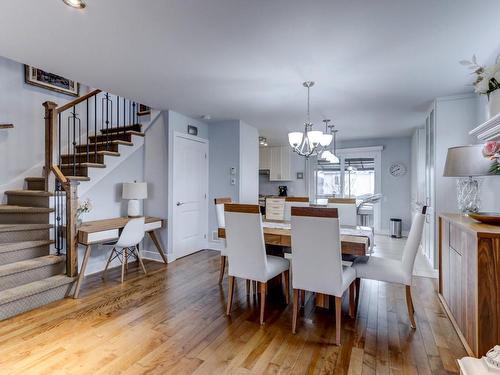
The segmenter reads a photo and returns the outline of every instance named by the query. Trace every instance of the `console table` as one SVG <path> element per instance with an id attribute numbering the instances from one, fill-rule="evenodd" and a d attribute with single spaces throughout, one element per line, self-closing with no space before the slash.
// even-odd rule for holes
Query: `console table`
<path id="1" fill-rule="evenodd" d="M 489 349 L 500 343 L 500 226 L 483 224 L 467 216 L 456 214 L 442 214 L 439 218 L 439 297 L 452 323 L 469 355 L 477 357 L 483 356 Z"/>

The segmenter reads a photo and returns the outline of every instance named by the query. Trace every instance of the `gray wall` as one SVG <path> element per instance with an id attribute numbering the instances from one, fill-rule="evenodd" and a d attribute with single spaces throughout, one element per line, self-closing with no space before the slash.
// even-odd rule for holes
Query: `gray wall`
<path id="1" fill-rule="evenodd" d="M 239 167 L 240 163 L 239 142 L 239 136 L 240 132 L 239 121 L 235 120 L 229 120 L 215 123 L 210 123 L 209 128 L 209 177 L 209 237 L 213 231 L 217 229 L 217 222 L 214 203 L 214 199 L 220 197 L 230 197 L 234 202 L 239 202 Z M 235 181 L 235 185 L 231 185 L 231 181 L 230 168 L 236 168 L 237 175 L 234 176 Z"/>

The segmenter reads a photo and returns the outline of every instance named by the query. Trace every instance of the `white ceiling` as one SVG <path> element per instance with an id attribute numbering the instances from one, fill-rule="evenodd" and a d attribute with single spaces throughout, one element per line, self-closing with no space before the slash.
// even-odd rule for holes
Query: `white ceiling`
<path id="1" fill-rule="evenodd" d="M 109 90 L 117 94 L 133 98 L 160 109 L 171 109 L 197 117 L 208 113 L 214 119 L 241 119 L 257 128 L 274 142 L 284 142 L 288 131 L 301 128 L 304 119 L 306 90 L 300 85 L 305 79 L 317 82 L 311 93 L 313 121 L 319 125 L 326 116 L 338 124 L 340 139 L 409 135 L 413 127 L 421 125 L 426 108 L 432 99 L 439 96 L 471 92 L 469 72 L 457 62 L 476 53 L 480 60 L 491 63 L 500 51 L 500 22 L 495 22 L 495 15 L 500 14 L 500 2 L 496 0 L 316 0 L 86 0 L 88 7 L 83 11 L 68 8 L 61 0 L 2 0 L 0 6 L 0 55 L 70 77 L 91 86 Z"/>

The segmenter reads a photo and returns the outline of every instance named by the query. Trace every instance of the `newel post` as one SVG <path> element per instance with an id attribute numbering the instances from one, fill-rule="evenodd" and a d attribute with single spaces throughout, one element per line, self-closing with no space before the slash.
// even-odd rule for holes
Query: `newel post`
<path id="1" fill-rule="evenodd" d="M 78 244 L 76 220 L 76 212 L 78 204 L 78 198 L 77 187 L 80 182 L 69 180 L 66 184 L 66 236 L 66 265 L 67 275 L 71 277 L 76 277 L 78 273 Z"/>
<path id="2" fill-rule="evenodd" d="M 45 179 L 45 191 L 48 191 L 49 187 L 49 178 L 51 170 L 54 160 L 54 155 L 55 151 L 54 146 L 57 134 L 56 135 L 57 127 L 57 112 L 55 109 L 57 108 L 57 104 L 51 101 L 43 102 L 43 106 L 45 109 L 45 117 L 44 115 L 45 123 L 45 162 L 43 170 L 43 176 Z"/>

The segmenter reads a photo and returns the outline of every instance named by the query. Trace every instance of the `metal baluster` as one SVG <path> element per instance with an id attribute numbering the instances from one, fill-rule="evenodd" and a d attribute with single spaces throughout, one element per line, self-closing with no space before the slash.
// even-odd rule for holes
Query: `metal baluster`
<path id="1" fill-rule="evenodd" d="M 94 148 L 95 150 L 94 154 L 95 154 L 94 158 L 94 162 L 97 162 L 97 120 L 97 95 L 95 95 L 94 98 L 94 132 L 95 130 L 94 137 Z"/>
<path id="2" fill-rule="evenodd" d="M 61 113 L 59 113 L 58 116 L 58 164 L 60 168 L 61 166 L 62 162 L 62 158 L 61 151 L 62 153 L 61 146 L 61 141 L 62 137 L 61 128 Z"/>
<path id="3" fill-rule="evenodd" d="M 126 115 L 126 100 L 127 99 L 123 98 L 123 133 L 125 134 Z"/>
<path id="4" fill-rule="evenodd" d="M 132 114 L 133 114 L 132 119 L 131 125 L 133 125 L 137 122 L 135 122 L 137 112 L 136 109 L 136 104 L 134 101 L 132 107 L 133 107 Z"/>
<path id="5" fill-rule="evenodd" d="M 86 158 L 87 162 L 90 162 L 89 151 L 90 146 L 89 143 L 89 101 L 87 98 L 86 103 Z"/>
<path id="6" fill-rule="evenodd" d="M 116 124 L 117 126 L 117 131 L 120 129 L 118 129 L 119 127 L 119 120 L 120 112 L 119 114 L 120 99 L 118 95 L 117 98 L 117 112 L 116 110 L 117 116 Z"/>
<path id="7" fill-rule="evenodd" d="M 109 126 L 109 108 L 108 103 L 109 95 L 107 92 L 105 96 L 106 100 L 106 150 L 108 150 L 109 134 L 108 130 Z"/>

